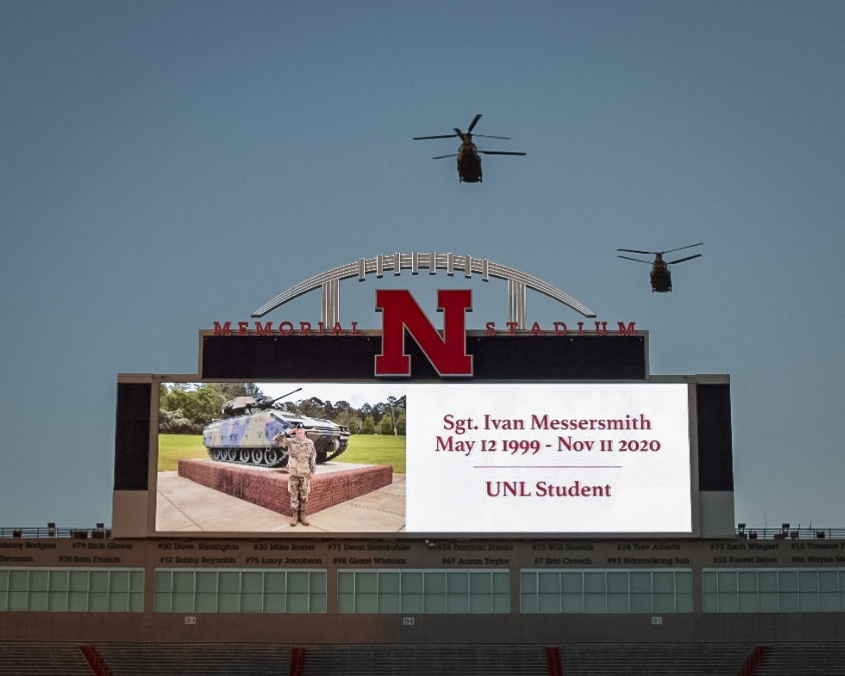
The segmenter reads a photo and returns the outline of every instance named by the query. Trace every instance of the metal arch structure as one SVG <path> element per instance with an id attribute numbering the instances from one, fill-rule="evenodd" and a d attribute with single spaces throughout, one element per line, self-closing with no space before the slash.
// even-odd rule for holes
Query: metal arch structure
<path id="1" fill-rule="evenodd" d="M 360 282 L 366 281 L 367 275 L 374 273 L 379 278 L 391 270 L 396 277 L 405 269 L 415 275 L 426 269 L 431 276 L 442 270 L 451 276 L 460 271 L 469 279 L 478 274 L 486 283 L 491 277 L 507 281 L 508 311 L 509 321 L 514 323 L 519 330 L 525 329 L 526 319 L 527 289 L 531 289 L 557 301 L 588 318 L 596 317 L 596 313 L 560 289 L 530 274 L 481 258 L 450 253 L 419 252 L 397 253 L 391 254 L 380 254 L 374 257 L 360 259 L 331 269 L 302 281 L 271 299 L 252 313 L 252 317 L 261 317 L 282 305 L 317 288 L 321 288 L 321 321 L 327 326 L 333 326 L 340 321 L 340 280 L 357 277 Z"/>

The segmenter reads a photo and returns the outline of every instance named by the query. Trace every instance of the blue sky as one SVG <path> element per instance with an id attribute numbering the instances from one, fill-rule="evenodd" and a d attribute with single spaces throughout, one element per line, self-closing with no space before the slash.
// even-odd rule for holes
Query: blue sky
<path id="1" fill-rule="evenodd" d="M 258 306 L 301 280 L 346 262 L 383 253 L 437 250 L 483 257 L 536 275 L 569 293 L 610 322 L 631 321 L 650 332 L 652 374 L 728 373 L 732 378 L 736 519 L 755 525 L 843 526 L 841 417 L 845 396 L 842 305 L 845 203 L 845 4 L 837 1 L 661 2 L 77 2 L 0 0 L 0 311 L 0 525 L 38 526 L 53 521 L 71 527 L 110 521 L 117 373 L 196 373 L 198 333 L 218 320 L 246 319 Z M 476 113 L 485 114 L 475 131 L 513 140 L 477 139 L 481 148 L 526 151 L 527 157 L 485 157 L 483 185 L 459 185 L 453 161 L 430 159 L 457 149 L 457 140 L 410 140 L 466 127 Z M 673 294 L 651 294 L 647 266 L 618 259 L 616 248 L 665 250 L 699 242 L 702 257 L 675 267 Z M 373 284 L 345 283 L 340 317 L 377 327 Z M 567 308 L 531 296 L 528 321 L 578 320 Z M 493 309 L 472 313 L 479 322 L 506 315 L 503 292 L 492 285 L 472 291 Z M 286 305 L 291 317 L 318 319 L 314 297 Z M 278 309 L 266 319 L 288 318 Z"/>

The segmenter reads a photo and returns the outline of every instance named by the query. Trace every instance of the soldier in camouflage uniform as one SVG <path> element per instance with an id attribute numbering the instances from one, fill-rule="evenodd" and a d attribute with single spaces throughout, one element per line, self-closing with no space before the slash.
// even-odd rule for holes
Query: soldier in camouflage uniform
<path id="1" fill-rule="evenodd" d="M 287 448 L 288 452 L 287 468 L 289 476 L 288 483 L 288 488 L 290 495 L 292 515 L 290 525 L 295 526 L 299 520 L 304 526 L 311 525 L 306 516 L 306 506 L 310 490 L 311 476 L 314 472 L 316 467 L 316 449 L 313 442 L 306 437 L 304 424 L 300 422 L 283 432 L 276 435 L 273 440 L 275 444 Z M 290 433 L 294 434 L 292 439 Z"/>

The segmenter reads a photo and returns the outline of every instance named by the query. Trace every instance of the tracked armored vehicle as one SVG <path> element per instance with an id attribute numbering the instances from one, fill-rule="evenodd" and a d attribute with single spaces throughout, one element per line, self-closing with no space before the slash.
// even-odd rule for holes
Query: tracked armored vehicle
<path id="1" fill-rule="evenodd" d="M 276 468 L 287 465 L 287 450 L 272 443 L 275 436 L 301 422 L 305 425 L 307 437 L 314 442 L 317 454 L 317 463 L 322 464 L 338 456 L 347 449 L 350 433 L 348 427 L 337 424 L 329 420 L 305 416 L 287 411 L 278 401 L 299 390 L 295 391 L 274 399 L 267 397 L 238 397 L 225 403 L 222 408 L 223 418 L 212 422 L 203 429 L 203 440 L 210 457 L 215 461 L 228 462 L 249 466 Z"/>

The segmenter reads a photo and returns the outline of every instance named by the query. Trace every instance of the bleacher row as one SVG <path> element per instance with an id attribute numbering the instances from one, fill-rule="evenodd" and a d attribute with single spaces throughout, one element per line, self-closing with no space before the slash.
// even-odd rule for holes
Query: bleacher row
<path id="1" fill-rule="evenodd" d="M 525 676 L 662 676 L 804 676 L 845 674 L 845 643 L 779 643 L 763 647 L 738 643 L 662 644 L 564 644 L 553 646 L 521 645 L 431 645 L 277 646 L 258 644 L 98 643 L 84 645 L 54 642 L 0 642 L 0 672 L 5 676 L 140 676 L 176 674 L 183 676 L 263 676 L 488 676 L 492 675 Z"/>

